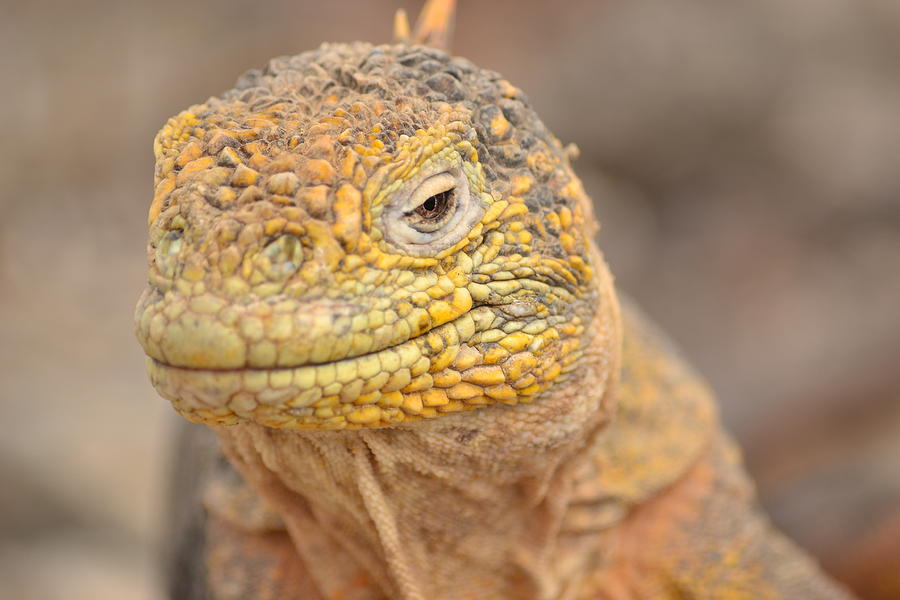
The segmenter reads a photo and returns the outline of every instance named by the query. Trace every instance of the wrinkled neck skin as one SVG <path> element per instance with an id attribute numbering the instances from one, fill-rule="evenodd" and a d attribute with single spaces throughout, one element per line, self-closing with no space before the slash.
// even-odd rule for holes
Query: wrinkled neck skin
<path id="1" fill-rule="evenodd" d="M 600 293 L 597 311 L 588 331 L 579 368 L 532 403 L 515 406 L 495 405 L 473 411 L 391 428 L 336 432 L 276 430 L 252 424 L 216 428 L 228 455 L 247 480 L 283 518 L 303 563 L 324 596 L 348 599 L 393 598 L 408 600 L 472 598 L 519 598 L 552 599 L 573 597 L 584 574 L 599 565 L 601 537 L 568 535 L 563 526 L 579 467 L 590 457 L 595 439 L 609 420 L 619 368 L 621 329 L 618 307 L 608 272 L 600 265 L 595 277 Z"/>

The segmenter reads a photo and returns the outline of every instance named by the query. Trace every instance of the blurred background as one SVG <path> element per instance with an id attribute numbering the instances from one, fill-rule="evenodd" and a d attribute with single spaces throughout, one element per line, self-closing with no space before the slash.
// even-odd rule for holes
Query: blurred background
<path id="1" fill-rule="evenodd" d="M 620 284 L 675 338 L 720 395 L 724 421 L 741 442 L 764 504 L 776 523 L 867 599 L 900 598 L 900 4 L 895 0 L 623 0 L 547 2 L 461 0 L 453 51 L 502 74 L 526 92 L 553 132 L 582 149 L 576 166 L 604 224 L 599 238 Z M 311 49 L 323 41 L 390 41 L 393 10 L 402 6 L 415 17 L 420 3 L 396 0 L 367 2 L 111 0 L 7 2 L 0 3 L 0 132 L 0 409 L 7 423 L 0 444 L 0 599 L 162 598 L 156 567 L 175 417 L 146 381 L 142 353 L 132 335 L 132 308 L 144 284 L 146 213 L 151 196 L 153 135 L 171 114 L 230 88 L 239 74 L 276 56 Z"/>

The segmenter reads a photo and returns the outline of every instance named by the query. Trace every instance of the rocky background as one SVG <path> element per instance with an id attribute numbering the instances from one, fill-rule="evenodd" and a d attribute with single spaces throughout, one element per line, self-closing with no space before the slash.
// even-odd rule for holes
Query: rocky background
<path id="1" fill-rule="evenodd" d="M 868 599 L 900 598 L 900 243 L 900 3 L 895 0 L 616 0 L 545 3 L 461 0 L 453 51 L 503 74 L 525 90 L 552 130 L 583 152 L 576 164 L 603 222 L 601 241 L 620 283 L 673 335 L 720 395 L 724 420 L 741 442 L 772 519 Z M 0 447 L 0 599 L 162 598 L 154 554 L 159 546 L 174 417 L 145 380 L 142 353 L 131 335 L 132 308 L 143 285 L 145 216 L 151 195 L 152 137 L 168 116 L 230 87 L 240 73 L 278 55 L 311 49 L 323 41 L 389 41 L 393 10 L 402 5 L 415 16 L 416 2 L 192 1 L 37 1 L 3 4 L 0 36 L 0 340 L 0 407 L 6 424 Z"/>

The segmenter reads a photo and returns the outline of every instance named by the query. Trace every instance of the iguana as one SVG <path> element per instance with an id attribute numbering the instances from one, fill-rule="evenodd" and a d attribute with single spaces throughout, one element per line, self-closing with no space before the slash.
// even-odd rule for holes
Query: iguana
<path id="1" fill-rule="evenodd" d="M 598 226 L 591 203 L 569 163 L 573 153 L 546 130 L 521 91 L 499 75 L 441 51 L 453 3 L 430 0 L 413 35 L 402 14 L 396 21 L 397 44 L 329 44 L 246 73 L 233 89 L 170 118 L 155 139 L 155 193 L 149 212 L 149 284 L 136 309 L 137 336 L 146 353 L 152 385 L 187 419 L 211 426 L 226 457 L 203 482 L 206 519 L 179 520 L 182 562 L 175 586 L 177 597 L 320 599 L 624 599 L 628 598 L 833 599 L 849 597 L 760 515 L 736 450 L 721 428 L 707 387 L 664 338 L 617 290 L 594 238 Z"/>

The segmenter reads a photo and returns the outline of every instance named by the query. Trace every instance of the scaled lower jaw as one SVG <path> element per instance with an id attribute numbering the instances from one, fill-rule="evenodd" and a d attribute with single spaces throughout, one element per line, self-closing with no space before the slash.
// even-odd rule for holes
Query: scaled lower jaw
<path id="1" fill-rule="evenodd" d="M 449 366 L 457 356 L 461 347 L 478 333 L 490 328 L 494 314 L 486 307 L 473 309 L 455 319 L 399 344 L 363 355 L 326 363 L 274 368 L 201 369 L 173 366 L 148 356 L 147 365 L 150 378 L 156 390 L 189 420 L 222 425 L 251 421 L 272 427 L 287 428 L 337 429 L 348 427 L 388 425 L 401 422 L 423 411 L 419 392 L 432 388 L 432 374 Z"/>

